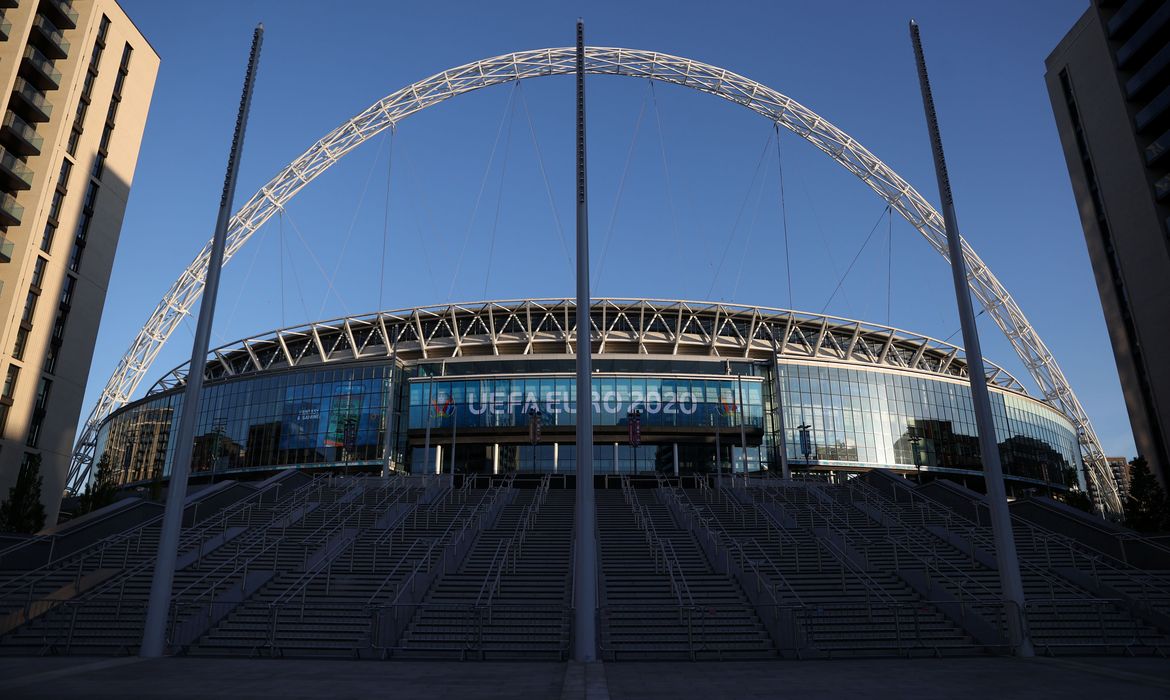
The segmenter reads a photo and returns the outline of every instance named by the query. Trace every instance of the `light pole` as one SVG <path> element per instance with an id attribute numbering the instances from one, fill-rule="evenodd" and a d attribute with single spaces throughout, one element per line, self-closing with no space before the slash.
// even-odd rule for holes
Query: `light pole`
<path id="1" fill-rule="evenodd" d="M 908 438 L 911 445 L 912 455 L 912 461 L 916 470 L 916 483 L 921 484 L 921 460 L 919 450 L 919 445 L 922 439 L 912 427 Z"/>
<path id="2" fill-rule="evenodd" d="M 797 426 L 800 436 L 800 444 L 805 463 L 807 469 L 811 469 L 810 457 L 811 451 L 811 442 L 810 431 L 813 429 L 811 425 L 803 423 Z"/>
<path id="3" fill-rule="evenodd" d="M 641 442 L 641 428 L 640 423 L 642 410 L 630 408 L 627 414 L 628 434 L 629 442 L 633 450 L 634 470 L 635 476 L 638 472 L 638 452 Z"/>

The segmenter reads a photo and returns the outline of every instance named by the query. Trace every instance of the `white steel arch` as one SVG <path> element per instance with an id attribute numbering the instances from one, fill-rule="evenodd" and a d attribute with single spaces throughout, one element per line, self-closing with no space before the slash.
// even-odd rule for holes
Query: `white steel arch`
<path id="1" fill-rule="evenodd" d="M 771 88 L 727 70 L 693 60 L 657 52 L 624 48 L 586 47 L 586 72 L 595 75 L 616 75 L 663 81 L 709 93 L 751 109 L 804 138 L 853 173 L 910 222 L 949 263 L 942 217 L 919 192 L 853 138 L 810 109 Z M 326 135 L 264 185 L 231 217 L 224 263 L 276 212 L 310 182 L 363 142 L 420 110 L 466 92 L 523 79 L 575 73 L 575 47 L 560 47 L 517 52 L 454 67 L 391 93 Z M 1047 401 L 1063 412 L 1077 426 L 1090 485 L 1105 510 L 1120 514 L 1122 508 L 1117 489 L 1091 422 L 1052 355 L 1012 297 L 964 239 L 969 286 L 986 311 L 1010 341 Z M 210 241 L 169 289 L 118 364 L 94 406 L 75 445 L 67 483 L 68 490 L 78 492 L 88 480 L 101 421 L 119 407 L 127 403 L 164 344 L 202 294 L 210 248 Z"/>

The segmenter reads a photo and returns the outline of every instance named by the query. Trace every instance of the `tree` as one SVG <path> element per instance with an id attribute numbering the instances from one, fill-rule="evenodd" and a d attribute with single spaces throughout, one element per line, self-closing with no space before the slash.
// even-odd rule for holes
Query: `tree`
<path id="1" fill-rule="evenodd" d="M 104 507 L 114 502 L 117 494 L 117 479 L 107 451 L 103 453 L 97 464 L 95 477 L 87 486 L 80 500 L 78 515 L 85 514 Z"/>
<path id="2" fill-rule="evenodd" d="M 30 453 L 20 468 L 16 482 L 9 490 L 8 498 L 0 504 L 0 532 L 33 533 L 43 528 L 45 523 L 45 511 L 41 500 L 42 478 L 40 471 L 41 457 Z"/>
<path id="3" fill-rule="evenodd" d="M 1170 516 L 1166 494 L 1151 472 L 1145 459 L 1140 456 L 1131 461 L 1129 500 L 1126 507 L 1126 522 L 1128 526 L 1141 532 L 1160 532 L 1170 530 Z"/>
<path id="4" fill-rule="evenodd" d="M 1064 496 L 1064 502 L 1068 505 L 1088 513 L 1094 513 L 1093 504 L 1088 494 L 1083 491 L 1074 489 L 1066 492 Z"/>

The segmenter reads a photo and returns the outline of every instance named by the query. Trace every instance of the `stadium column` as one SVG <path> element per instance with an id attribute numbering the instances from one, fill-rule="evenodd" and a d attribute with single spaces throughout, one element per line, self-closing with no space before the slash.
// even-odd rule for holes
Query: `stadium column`
<path id="1" fill-rule="evenodd" d="M 790 480 L 791 474 L 787 454 L 786 434 L 782 401 L 782 383 L 780 373 L 779 349 L 774 328 L 772 334 L 773 361 L 772 366 L 774 389 L 774 402 L 773 409 L 775 417 L 776 433 L 776 447 L 779 456 L 782 478 Z"/>
<path id="2" fill-rule="evenodd" d="M 1010 643 L 1018 656 L 1029 657 L 1035 654 L 1027 632 L 1025 598 L 1007 501 L 1000 457 L 981 350 L 968 282 L 967 270 L 931 89 L 917 23 L 911 20 L 910 29 L 916 59 L 925 114 L 929 132 L 941 201 L 950 262 L 960 319 L 989 507 L 991 512 L 993 534 Z"/>
<path id="3" fill-rule="evenodd" d="M 236 179 L 263 35 L 263 24 L 255 29 L 229 157 L 217 220 L 208 259 L 204 288 L 187 377 L 178 429 L 175 440 L 175 451 L 147 610 L 140 655 L 145 658 L 157 658 L 164 654 L 167 646 L 166 633 L 188 479 L 193 451 L 193 439 L 203 385 L 206 360 L 226 242 L 226 234 L 232 211 Z"/>
<path id="4" fill-rule="evenodd" d="M 589 258 L 584 83 L 585 53 L 583 20 L 578 19 L 576 27 L 576 239 L 577 276 L 576 285 L 576 327 L 577 331 L 576 364 L 576 445 L 577 455 L 574 590 L 574 659 L 579 662 L 597 661 L 597 541 L 592 456 L 593 439 L 592 412 Z"/>

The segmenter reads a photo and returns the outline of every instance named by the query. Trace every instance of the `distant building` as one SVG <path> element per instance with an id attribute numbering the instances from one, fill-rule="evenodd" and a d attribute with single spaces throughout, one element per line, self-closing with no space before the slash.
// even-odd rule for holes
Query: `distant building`
<path id="1" fill-rule="evenodd" d="M 1131 468 L 1128 460 L 1123 457 L 1106 457 L 1107 462 L 1123 498 L 1127 496 L 1129 492 L 1131 484 Z"/>
<path id="2" fill-rule="evenodd" d="M 1046 79 L 1118 368 L 1138 451 L 1165 485 L 1170 467 L 1170 366 L 1170 233 L 1170 0 L 1096 0 L 1048 57 Z"/>
<path id="3" fill-rule="evenodd" d="M 6 495 L 22 464 L 34 454 L 42 457 L 43 495 L 49 524 L 56 520 L 120 230 L 159 64 L 158 56 L 114 0 L 92 0 L 74 5 L 68 0 L 0 0 L 0 219 L 0 437 L 0 499 Z"/>

